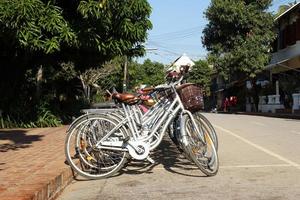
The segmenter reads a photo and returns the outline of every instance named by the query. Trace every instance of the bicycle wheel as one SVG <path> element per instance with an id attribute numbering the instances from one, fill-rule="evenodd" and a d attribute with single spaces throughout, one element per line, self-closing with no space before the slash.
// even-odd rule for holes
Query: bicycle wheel
<path id="1" fill-rule="evenodd" d="M 95 146 L 97 142 L 110 132 L 118 123 L 113 119 L 111 119 L 104 115 L 99 114 L 97 115 L 93 114 L 87 119 L 84 118 L 78 121 L 69 131 L 66 138 L 65 143 L 65 150 L 66 158 L 71 167 L 75 171 L 80 175 L 92 179 L 98 179 L 107 177 L 112 175 L 121 169 L 126 161 L 129 153 L 122 151 L 118 150 L 114 150 L 100 149 Z M 127 136 L 126 132 L 123 131 L 121 126 L 114 132 L 109 136 L 108 140 L 113 141 L 123 141 Z"/>
<path id="2" fill-rule="evenodd" d="M 192 120 L 190 116 L 184 116 L 184 128 L 185 134 L 182 134 L 186 137 L 187 144 L 184 149 L 186 152 L 194 162 L 201 171 L 208 176 L 213 176 L 217 174 L 219 166 L 219 162 L 217 152 L 214 146 L 214 144 L 210 136 L 209 131 L 205 126 L 200 127 L 200 133 L 196 133 L 198 132 L 196 126 L 196 125 Z"/>
<path id="3" fill-rule="evenodd" d="M 103 113 L 96 113 L 98 112 L 88 113 L 84 114 L 78 117 L 74 120 L 73 121 L 70 125 L 67 130 L 67 132 L 70 132 L 76 125 L 77 127 L 77 124 L 82 122 L 82 120 L 88 119 L 94 116 L 102 116 L 106 115 L 105 116 L 109 115 L 109 117 L 113 118 L 114 117 L 110 115 L 116 113 L 117 113 L 121 112 L 118 110 L 112 110 L 114 111 Z"/>
<path id="4" fill-rule="evenodd" d="M 211 138 L 214 144 L 216 151 L 218 151 L 218 139 L 217 134 L 214 128 L 210 122 L 204 115 L 199 112 L 195 112 L 194 114 L 193 112 L 193 116 L 195 120 L 198 125 L 198 127 L 202 127 L 203 130 L 207 130 L 207 131 Z"/>

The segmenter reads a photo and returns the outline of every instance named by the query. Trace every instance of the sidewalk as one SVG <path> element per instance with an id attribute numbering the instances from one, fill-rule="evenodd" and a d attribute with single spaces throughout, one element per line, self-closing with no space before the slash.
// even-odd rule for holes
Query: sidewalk
<path id="1" fill-rule="evenodd" d="M 246 115 L 260 116 L 267 117 L 277 118 L 294 119 L 299 119 L 300 121 L 300 115 L 299 113 L 295 114 L 291 113 L 274 113 L 258 112 L 251 112 L 237 111 L 227 112 L 221 111 L 217 111 L 219 112 L 213 112 L 216 113 L 225 114 L 229 114 Z"/>
<path id="2" fill-rule="evenodd" d="M 64 143 L 67 126 L 52 128 L 20 129 L 0 129 L 0 200 L 51 200 L 57 197 L 64 187 L 66 187 L 73 179 L 73 175 L 68 165 L 65 164 Z M 300 120 L 300 115 L 296 115 L 263 113 L 254 113 L 238 112 L 234 114 L 256 115 L 274 117 L 295 118 Z"/>
<path id="3" fill-rule="evenodd" d="M 66 126 L 51 128 L 19 129 L 0 129 L 0 200 L 43 200 L 55 198 L 59 193 L 73 178 L 72 172 L 67 164 L 65 164 L 64 143 L 66 132 Z"/>

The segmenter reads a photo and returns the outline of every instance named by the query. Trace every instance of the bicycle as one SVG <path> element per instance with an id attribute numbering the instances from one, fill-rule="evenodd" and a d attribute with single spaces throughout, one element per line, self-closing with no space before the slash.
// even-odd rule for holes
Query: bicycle
<path id="1" fill-rule="evenodd" d="M 217 152 L 213 141 L 206 126 L 201 125 L 200 120 L 196 120 L 191 112 L 185 109 L 179 96 L 176 86 L 181 82 L 182 78 L 174 83 L 155 87 L 153 91 L 159 95 L 159 100 L 148 112 L 143 113 L 137 108 L 136 104 L 139 99 L 132 95 L 115 93 L 113 97 L 123 108 L 112 113 L 87 115 L 80 118 L 72 127 L 68 132 L 65 148 L 66 156 L 67 160 L 72 168 L 79 174 L 88 178 L 96 179 L 110 176 L 121 169 L 129 157 L 139 160 L 147 159 L 151 162 L 153 162 L 149 155 L 150 151 L 156 148 L 161 142 L 166 129 L 176 120 L 178 130 L 175 136 L 179 146 L 199 168 L 206 176 L 211 176 L 217 173 L 219 165 Z M 77 155 L 80 161 L 79 165 L 74 161 L 72 155 Z M 74 139 L 74 147 L 70 144 Z"/>

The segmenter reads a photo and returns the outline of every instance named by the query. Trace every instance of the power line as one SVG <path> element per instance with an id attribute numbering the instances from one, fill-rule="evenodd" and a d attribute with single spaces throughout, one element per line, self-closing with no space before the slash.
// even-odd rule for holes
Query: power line
<path id="1" fill-rule="evenodd" d="M 193 31 L 194 30 L 198 30 L 204 27 L 202 26 L 197 26 L 189 28 L 176 31 L 163 33 L 161 34 L 153 35 L 154 37 L 158 37 L 166 35 L 175 34 L 179 34 Z"/>
<path id="2" fill-rule="evenodd" d="M 170 53 L 174 55 L 182 55 L 180 53 L 176 52 L 175 52 L 167 47 L 164 46 L 159 44 L 158 43 L 151 40 L 149 40 L 149 43 L 159 48 L 159 49 L 163 49 L 165 51 Z"/>
<path id="3" fill-rule="evenodd" d="M 195 28 L 186 29 L 181 31 L 165 33 L 164 34 L 154 35 L 151 36 L 151 39 L 160 40 L 168 40 L 184 38 L 189 37 L 196 34 L 202 33 L 202 27 L 199 27 L 199 26 Z"/>
<path id="4" fill-rule="evenodd" d="M 164 46 L 156 43 L 156 42 L 151 41 L 151 42 L 154 46 L 158 47 L 158 51 L 155 52 L 155 54 L 159 54 L 158 53 L 165 56 L 169 56 L 170 55 L 175 56 L 177 57 L 182 55 L 184 53 L 182 52 L 188 53 L 188 57 L 189 56 L 195 60 L 203 59 L 208 55 L 204 52 L 199 54 L 189 53 L 187 52 L 189 51 L 184 51 L 179 53 L 179 52 L 172 50 L 171 49 Z"/>
<path id="5" fill-rule="evenodd" d="M 171 41 L 178 40 L 182 40 L 188 38 L 190 38 L 196 35 L 199 35 L 199 39 L 200 37 L 200 36 L 199 32 L 192 32 L 194 33 L 184 34 L 186 35 L 171 36 L 164 38 L 153 38 L 156 40 Z"/>

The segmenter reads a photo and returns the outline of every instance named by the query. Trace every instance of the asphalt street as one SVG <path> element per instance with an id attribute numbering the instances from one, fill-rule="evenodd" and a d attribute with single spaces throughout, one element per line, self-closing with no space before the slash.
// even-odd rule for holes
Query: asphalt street
<path id="1" fill-rule="evenodd" d="M 154 165 L 147 162 L 133 162 L 114 177 L 101 180 L 85 180 L 79 177 L 70 184 L 58 198 L 60 200 L 72 200 L 76 199 L 85 200 L 112 199 L 132 200 L 137 199 L 217 199 L 228 200 L 226 199 L 247 200 L 259 199 L 268 200 L 281 200 L 291 199 L 296 200 L 300 199 L 300 120 L 274 118 L 231 114 L 204 114 L 213 124 L 218 134 L 219 140 L 219 152 L 220 168 L 218 174 L 213 177 L 207 177 L 191 163 L 180 154 L 169 139 L 165 139 L 157 150 L 154 152 L 152 157 L 156 162 Z"/>

